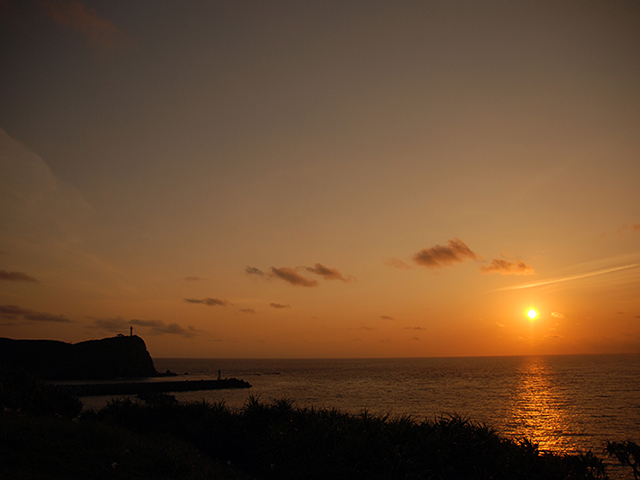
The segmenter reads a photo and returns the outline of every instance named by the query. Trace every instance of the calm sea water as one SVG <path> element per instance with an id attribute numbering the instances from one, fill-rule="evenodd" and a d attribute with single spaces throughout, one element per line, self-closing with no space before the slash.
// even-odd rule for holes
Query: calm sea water
<path id="1" fill-rule="evenodd" d="M 525 437 L 539 444 L 541 450 L 558 452 L 593 451 L 601 456 L 604 440 L 632 440 L 640 443 L 640 355 L 591 355 L 581 356 L 494 357 L 468 358 L 259 360 L 255 359 L 154 359 L 158 372 L 168 370 L 181 374 L 178 379 L 216 379 L 220 369 L 223 378 L 240 377 L 253 385 L 251 389 L 188 392 L 175 394 L 179 400 L 194 400 L 223 401 L 231 408 L 241 408 L 249 395 L 258 396 L 265 401 L 286 397 L 294 400 L 297 406 L 334 407 L 346 412 L 359 413 L 365 409 L 372 413 L 411 416 L 417 420 L 435 419 L 443 415 L 455 414 L 489 425 L 504 435 L 515 438 Z M 87 406 L 99 406 L 107 401 L 106 397 L 85 398 Z"/>
<path id="2" fill-rule="evenodd" d="M 242 378 L 254 386 L 248 390 L 227 390 L 180 393 L 175 396 L 183 400 L 224 400 L 229 407 L 240 409 L 250 394 L 267 401 L 285 397 L 294 399 L 297 406 L 335 407 L 345 412 L 358 413 L 365 409 L 371 412 L 396 416 L 408 414 L 418 420 L 438 418 L 442 415 L 457 414 L 488 425 L 508 436 L 518 438 L 526 437 L 539 444 L 542 450 L 563 452 L 591 450 L 600 454 L 605 440 L 632 440 L 640 443 L 640 355 L 591 355 L 579 356 L 499 357 L 466 358 L 262 360 L 250 359 L 158 359 L 154 361 L 158 371 L 189 372 L 185 379 L 216 378 L 220 369 L 223 378 Z"/>

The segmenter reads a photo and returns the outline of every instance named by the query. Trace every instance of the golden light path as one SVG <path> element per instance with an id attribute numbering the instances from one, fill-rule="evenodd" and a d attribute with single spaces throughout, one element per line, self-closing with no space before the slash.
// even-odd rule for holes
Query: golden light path
<path id="1" fill-rule="evenodd" d="M 518 374 L 519 379 L 507 428 L 514 434 L 520 435 L 529 439 L 538 444 L 541 450 L 560 452 L 574 451 L 576 447 L 574 439 L 564 432 L 580 431 L 580 427 L 576 425 L 575 412 L 568 399 L 564 395 L 565 389 L 556 383 L 556 375 L 549 361 L 543 357 L 526 357 L 520 367 Z"/>

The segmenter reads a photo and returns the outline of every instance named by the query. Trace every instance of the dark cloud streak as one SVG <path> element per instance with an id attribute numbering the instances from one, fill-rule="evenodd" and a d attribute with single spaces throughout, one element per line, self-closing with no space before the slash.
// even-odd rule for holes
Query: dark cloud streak
<path id="1" fill-rule="evenodd" d="M 271 302 L 273 303 L 270 303 L 270 306 L 277 309 L 282 309 L 291 308 L 289 304 L 285 304 L 275 303 Z"/>
<path id="2" fill-rule="evenodd" d="M 245 272 L 250 275 L 264 276 L 265 274 L 266 273 L 257 268 L 249 266 L 248 265 L 245 269 Z"/>
<path id="3" fill-rule="evenodd" d="M 188 303 L 199 304 L 204 304 L 208 306 L 221 306 L 232 305 L 231 303 L 225 300 L 221 300 L 212 298 L 198 299 L 191 299 L 185 298 L 184 301 Z"/>
<path id="4" fill-rule="evenodd" d="M 357 279 L 350 275 L 343 276 L 337 269 L 329 268 L 317 262 L 313 267 L 297 267 L 293 268 L 289 267 L 270 267 L 269 271 L 265 272 L 255 267 L 247 266 L 244 272 L 249 275 L 253 275 L 264 278 L 268 280 L 275 278 L 280 279 L 294 286 L 313 287 L 318 286 L 318 281 L 307 277 L 298 272 L 302 270 L 322 277 L 326 280 L 340 280 L 346 283 Z"/>
<path id="5" fill-rule="evenodd" d="M 49 322 L 62 323 L 76 323 L 62 315 L 56 315 L 44 312 L 39 312 L 14 305 L 2 305 L 0 308 L 0 315 L 2 319 L 12 320 L 21 319 L 25 321 Z"/>
<path id="6" fill-rule="evenodd" d="M 30 276 L 25 273 L 21 272 L 9 271 L 0 270 L 0 280 L 11 281 L 16 281 L 31 282 L 36 283 L 39 281 L 35 278 Z"/>
<path id="7" fill-rule="evenodd" d="M 314 287 L 318 285 L 318 282 L 315 280 L 308 279 L 297 273 L 296 269 L 285 267 L 279 268 L 271 267 L 270 273 L 292 285 L 297 286 L 310 287 Z"/>
<path id="8" fill-rule="evenodd" d="M 306 270 L 317 275 L 322 276 L 326 280 L 341 280 L 344 282 L 348 282 L 356 279 L 352 276 L 344 277 L 337 269 L 333 269 L 326 267 L 320 263 L 316 263 L 314 267 L 305 267 L 305 271 Z"/>

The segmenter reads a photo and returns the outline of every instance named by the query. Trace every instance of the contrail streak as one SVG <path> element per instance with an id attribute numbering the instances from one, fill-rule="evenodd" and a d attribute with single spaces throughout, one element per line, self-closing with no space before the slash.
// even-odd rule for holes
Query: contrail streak
<path id="1" fill-rule="evenodd" d="M 627 265 L 600 270 L 578 275 L 556 279 L 535 283 L 523 285 L 501 288 L 497 290 L 512 290 L 532 288 L 542 286 L 563 282 L 594 276 L 605 274 L 637 267 L 640 265 L 636 264 L 630 264 Z"/>

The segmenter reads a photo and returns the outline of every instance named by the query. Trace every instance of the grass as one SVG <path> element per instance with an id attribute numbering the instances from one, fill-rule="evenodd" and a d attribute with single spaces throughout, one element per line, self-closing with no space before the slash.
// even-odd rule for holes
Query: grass
<path id="1" fill-rule="evenodd" d="M 92 422 L 72 422 L 66 419 L 53 417 L 29 417 L 13 414 L 5 414 L 0 417 L 0 449 L 3 453 L 3 462 L 0 468 L 0 478 L 15 479 L 60 479 L 81 478 L 104 479 L 195 479 L 211 479 L 213 474 L 213 463 L 191 445 L 166 435 L 154 435 L 134 434 L 120 427 Z"/>
<path id="2" fill-rule="evenodd" d="M 358 415 L 345 414 L 333 409 L 297 408 L 290 399 L 281 399 L 268 404 L 251 397 L 242 410 L 232 412 L 222 404 L 156 402 L 146 403 L 129 400 L 118 400 L 99 411 L 85 414 L 83 420 L 125 427 L 135 432 L 155 435 L 166 434 L 192 444 L 200 451 L 222 464 L 229 464 L 252 478 L 267 479 L 461 479 L 587 479 L 606 478 L 602 462 L 593 455 L 553 455 L 539 452 L 536 446 L 525 440 L 519 442 L 503 438 L 490 428 L 459 417 L 444 417 L 434 421 L 416 421 L 409 417 L 394 418 L 372 415 L 365 411 Z"/>
<path id="3" fill-rule="evenodd" d="M 0 479 L 9 478 L 236 479 L 346 479 L 520 479 L 608 479 L 602 460 L 591 454 L 558 455 L 540 452 L 536 445 L 524 439 L 519 441 L 504 438 L 487 426 L 457 416 L 443 417 L 433 421 L 419 421 L 408 416 L 396 417 L 373 415 L 364 411 L 357 416 L 326 408 L 298 408 L 290 398 L 266 403 L 251 397 L 242 409 L 232 411 L 222 403 L 193 402 L 181 404 L 169 395 L 151 395 L 144 399 L 117 399 L 98 411 L 86 411 L 74 417 L 63 392 L 52 393 L 56 405 L 43 410 L 41 405 L 34 410 L 26 386 L 20 394 L 9 392 L 6 381 L 0 376 L 0 449 L 5 459 L 0 465 Z M 610 444 L 610 454 L 629 466 L 636 466 L 632 442 Z M 42 395 L 43 390 L 39 386 L 32 391 L 34 396 Z M 17 405 L 22 400 L 27 407 Z"/>

